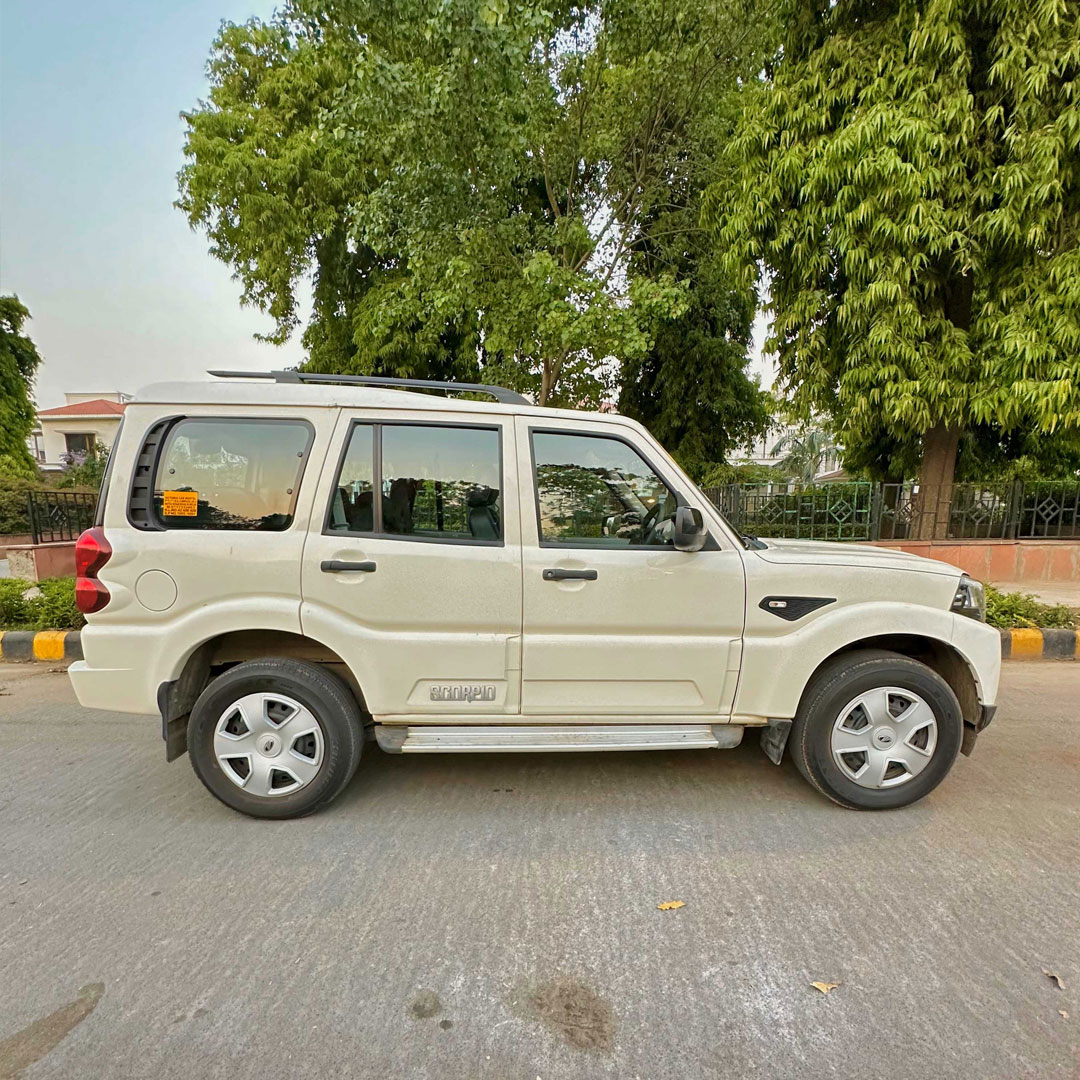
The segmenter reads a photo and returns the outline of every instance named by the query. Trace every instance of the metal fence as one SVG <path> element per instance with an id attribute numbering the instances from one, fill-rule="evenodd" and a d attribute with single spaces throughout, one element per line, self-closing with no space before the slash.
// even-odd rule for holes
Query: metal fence
<path id="1" fill-rule="evenodd" d="M 68 542 L 77 539 L 81 532 L 93 525 L 97 496 L 91 493 L 43 490 L 27 492 L 27 513 L 33 544 Z"/>
<path id="2" fill-rule="evenodd" d="M 792 483 L 732 484 L 706 490 L 707 495 L 739 530 L 767 537 L 863 541 L 919 539 L 1080 539 L 1080 481 L 1016 481 L 993 483 L 954 483 L 946 500 L 938 499 L 936 491 L 910 483 L 837 482 L 817 485 Z"/>

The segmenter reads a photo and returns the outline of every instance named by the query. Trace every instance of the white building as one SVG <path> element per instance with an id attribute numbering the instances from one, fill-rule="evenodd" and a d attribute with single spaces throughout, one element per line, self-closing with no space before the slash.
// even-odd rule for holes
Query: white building
<path id="1" fill-rule="evenodd" d="M 132 396 L 116 391 L 104 392 L 65 392 L 65 405 L 54 408 L 38 411 L 38 425 L 31 437 L 30 448 L 41 469 L 57 470 L 63 467 L 65 454 L 86 454 L 99 442 L 108 448 L 113 444 L 126 404 Z"/>

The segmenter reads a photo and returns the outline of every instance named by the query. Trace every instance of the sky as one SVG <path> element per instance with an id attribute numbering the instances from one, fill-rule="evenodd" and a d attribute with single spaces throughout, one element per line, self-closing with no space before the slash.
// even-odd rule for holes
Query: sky
<path id="1" fill-rule="evenodd" d="M 256 369 L 294 365 L 304 358 L 298 340 L 279 348 L 254 341 L 253 333 L 273 329 L 270 318 L 239 305 L 240 286 L 232 281 L 229 268 L 208 255 L 206 237 L 192 232 L 173 202 L 177 196 L 176 173 L 182 163 L 183 124 L 178 115 L 207 93 L 204 65 L 220 21 L 270 15 L 274 4 L 260 0 L 0 0 L 0 293 L 16 293 L 34 316 L 28 328 L 43 358 L 37 381 L 38 408 L 62 404 L 64 391 L 133 391 L 152 381 L 195 376 L 212 367 Z"/>
<path id="2" fill-rule="evenodd" d="M 64 391 L 131 391 L 156 380 L 196 377 L 214 367 L 256 370 L 297 365 L 304 357 L 297 337 L 280 348 L 255 341 L 253 334 L 272 330 L 272 319 L 239 305 L 240 288 L 225 265 L 209 256 L 206 236 L 192 232 L 173 202 L 177 196 L 176 174 L 183 162 L 183 110 L 192 108 L 208 89 L 204 67 L 220 21 L 270 16 L 274 4 L 261 0 L 0 0 L 0 293 L 17 293 L 33 317 L 28 329 L 43 358 L 35 392 L 40 410 L 62 404 Z M 771 381 L 768 362 L 758 359 L 752 367 Z"/>

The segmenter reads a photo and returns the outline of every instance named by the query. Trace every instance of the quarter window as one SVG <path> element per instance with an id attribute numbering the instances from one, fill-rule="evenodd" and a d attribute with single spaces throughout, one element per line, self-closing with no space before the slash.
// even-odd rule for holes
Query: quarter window
<path id="1" fill-rule="evenodd" d="M 532 438 L 540 535 L 542 543 L 614 547 L 647 546 L 671 546 L 677 498 L 636 451 L 618 438 L 560 433 L 534 432 Z"/>
<path id="2" fill-rule="evenodd" d="M 496 429 L 445 425 L 357 425 L 353 428 L 331 500 L 328 531 L 372 533 L 405 538 L 483 542 L 497 542 L 503 539 L 499 433 Z M 378 447 L 381 468 L 376 482 L 374 464 Z M 374 491 L 380 492 L 376 505 Z"/>
<path id="3" fill-rule="evenodd" d="M 157 465 L 154 484 L 154 511 L 160 523 L 170 529 L 280 531 L 288 528 L 293 519 L 298 489 L 312 440 L 312 428 L 304 421 L 221 419 L 183 419 L 171 429 Z"/>

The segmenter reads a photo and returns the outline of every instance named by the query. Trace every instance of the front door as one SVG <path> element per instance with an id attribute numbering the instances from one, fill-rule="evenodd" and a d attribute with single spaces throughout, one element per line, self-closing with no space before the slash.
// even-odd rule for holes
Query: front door
<path id="1" fill-rule="evenodd" d="M 511 419 L 464 413 L 455 422 L 399 420 L 400 414 L 388 409 L 381 413 L 343 413 L 321 480 L 321 515 L 317 505 L 304 555 L 301 619 L 305 633 L 337 651 L 357 676 L 368 710 L 377 718 L 439 723 L 458 717 L 516 714 L 520 707 L 521 576 L 516 461 Z"/>
<path id="2" fill-rule="evenodd" d="M 522 713 L 571 722 L 585 716 L 623 721 L 656 717 L 722 719 L 730 715 L 738 673 L 744 609 L 744 577 L 741 556 L 717 527 L 703 550 L 691 554 L 674 549 L 672 542 L 675 508 L 681 501 L 698 503 L 701 496 L 681 496 L 678 478 L 664 476 L 648 459 L 659 456 L 631 425 L 605 424 L 611 434 L 598 434 L 595 426 L 569 420 L 543 425 L 518 417 L 518 458 L 526 463 L 522 490 L 524 619 L 523 624 Z"/>

